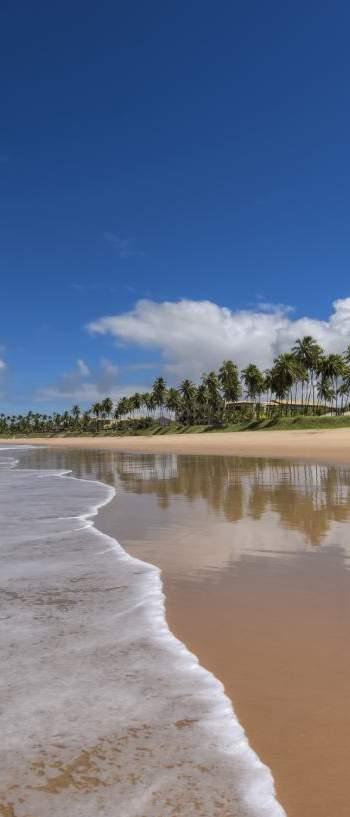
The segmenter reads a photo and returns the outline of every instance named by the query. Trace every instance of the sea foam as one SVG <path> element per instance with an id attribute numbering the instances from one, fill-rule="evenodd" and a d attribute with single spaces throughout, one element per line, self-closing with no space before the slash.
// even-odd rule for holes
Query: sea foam
<path id="1" fill-rule="evenodd" d="M 252 750 L 219 681 L 171 634 L 166 623 L 161 578 L 157 568 L 129 556 L 116 541 L 95 529 L 92 517 L 114 496 L 115 490 L 100 482 L 78 479 L 63 471 L 17 468 L 22 452 L 0 449 L 0 568 L 2 588 L 0 651 L 1 659 L 1 751 L 0 806 L 19 817 L 63 817 L 209 817 L 282 817 L 285 813 L 275 797 L 272 774 Z"/>

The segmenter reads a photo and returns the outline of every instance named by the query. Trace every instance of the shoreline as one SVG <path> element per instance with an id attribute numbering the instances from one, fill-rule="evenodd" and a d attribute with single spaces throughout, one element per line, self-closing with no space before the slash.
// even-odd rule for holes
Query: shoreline
<path id="1" fill-rule="evenodd" d="M 349 638 L 349 576 L 339 528 L 347 519 L 341 514 L 337 520 L 336 508 L 343 508 L 342 498 L 336 496 L 334 509 L 329 509 L 329 529 L 334 531 L 323 548 L 317 536 L 317 518 L 308 530 L 313 541 L 306 545 L 304 528 L 294 523 L 306 514 L 317 517 L 305 501 L 302 486 L 299 495 L 291 493 L 283 466 L 276 462 L 276 469 L 281 468 L 281 480 L 274 494 L 274 512 L 282 514 L 278 525 L 250 514 L 251 536 L 244 534 L 249 517 L 243 515 L 241 525 L 234 506 L 230 517 L 225 516 L 225 497 L 220 505 L 220 482 L 216 479 L 216 491 L 205 493 L 206 473 L 215 483 L 215 464 L 198 459 L 188 462 L 188 472 L 197 469 L 197 475 L 186 484 L 184 477 L 164 496 L 155 476 L 155 486 L 140 492 L 131 484 L 127 493 L 121 493 L 100 513 L 95 523 L 99 529 L 117 538 L 128 553 L 158 567 L 161 571 L 166 607 L 166 620 L 171 631 L 223 685 L 251 746 L 272 774 L 278 801 L 289 817 L 328 817 L 332 812 L 342 817 L 348 814 L 346 761 L 349 750 L 349 658 L 344 646 Z M 228 496 L 232 503 L 232 486 L 240 501 L 240 486 L 232 473 L 232 480 L 222 478 L 221 490 L 229 490 Z M 259 529 L 262 538 L 256 551 L 243 545 L 252 542 Z M 330 487 L 333 482 L 320 474 L 320 480 Z M 296 513 L 290 518 L 291 499 Z M 247 473 L 244 469 L 242 479 L 246 485 Z M 235 557 L 235 542 L 240 558 Z M 235 467 L 245 469 L 242 462 Z M 335 470 L 330 466 L 330 478 Z M 265 481 L 258 480 L 262 489 Z"/>
<path id="2" fill-rule="evenodd" d="M 285 458 L 302 461 L 350 463 L 350 429 L 305 430 L 253 432 L 202 434 L 151 436 L 109 437 L 44 437 L 6 438 L 0 441 L 0 445 L 23 445 L 46 446 L 64 448 L 95 449 L 127 452 L 202 455 L 221 455 L 275 458 Z"/>
<path id="3" fill-rule="evenodd" d="M 290 817 L 326 817 L 334 810 L 342 817 L 347 814 L 346 784 L 349 737 L 348 694 L 349 662 L 343 646 L 348 640 L 349 581 L 337 535 L 337 548 L 317 555 L 318 548 L 299 555 L 290 541 L 283 561 L 283 547 L 279 545 L 282 529 L 278 529 L 278 549 L 271 550 L 270 538 L 266 555 L 228 560 L 223 569 L 219 558 L 212 583 L 207 565 L 212 569 L 221 553 L 229 557 L 232 543 L 231 522 L 239 523 L 236 515 L 229 516 L 230 532 L 221 527 L 217 491 L 214 496 L 203 494 L 216 512 L 214 518 L 200 505 L 188 504 L 188 497 L 195 496 L 190 486 L 198 488 L 198 474 L 192 477 L 193 469 L 202 470 L 204 478 L 212 480 L 221 458 L 211 462 L 195 455 L 188 460 L 187 487 L 183 477 L 179 484 L 186 502 L 181 508 L 177 487 L 168 495 L 168 502 L 173 500 L 176 517 L 188 508 L 188 517 L 181 529 L 172 525 L 157 482 L 150 490 L 121 493 L 99 511 L 94 524 L 99 531 L 115 538 L 127 553 L 161 569 L 166 608 L 166 621 L 171 631 L 215 678 L 220 680 L 253 749 L 274 777 L 278 801 Z M 274 455 L 276 468 L 282 466 L 278 459 L 349 461 L 350 436 L 328 434 L 322 445 L 310 441 L 316 456 L 305 456 L 305 439 L 299 439 L 297 451 L 288 447 L 286 437 L 305 438 L 305 434 L 267 432 L 269 443 L 272 433 L 279 443 Z M 56 439 L 57 456 L 69 459 L 70 451 L 88 463 L 102 461 L 108 453 L 125 452 L 125 439 L 101 438 L 81 439 Z M 186 447 L 182 453 L 176 445 L 176 453 L 226 455 L 227 468 L 244 469 L 249 463 L 230 463 L 230 457 L 265 457 L 250 445 L 244 450 L 221 445 L 228 439 L 227 434 L 203 440 L 202 450 L 189 451 L 189 438 L 175 440 Z M 199 555 L 210 546 L 199 583 L 184 559 L 191 543 L 197 573 Z M 148 439 L 148 453 L 171 454 L 168 447 L 169 438 Z M 145 451 L 145 438 L 133 438 L 134 453 Z M 218 486 L 240 487 L 236 480 L 220 480 L 220 469 L 217 476 Z M 35 445 L 50 448 L 50 440 L 36 439 Z M 279 490 L 273 499 L 282 512 L 282 498 Z M 338 741 L 328 743 L 335 723 Z M 286 509 L 290 508 L 291 496 L 287 489 L 285 499 Z M 303 515 L 303 501 L 299 499 L 298 518 Z M 207 534 L 198 551 L 194 545 Z M 337 520 L 337 515 L 330 512 L 328 521 Z M 273 533 L 268 520 L 265 535 Z M 229 532 L 230 546 L 226 553 L 226 537 Z M 335 495 L 335 502 L 342 506 L 342 498 Z M 248 434 L 252 444 L 257 436 Z M 159 508 L 165 513 L 163 524 Z M 286 486 L 285 474 L 280 487 Z"/>

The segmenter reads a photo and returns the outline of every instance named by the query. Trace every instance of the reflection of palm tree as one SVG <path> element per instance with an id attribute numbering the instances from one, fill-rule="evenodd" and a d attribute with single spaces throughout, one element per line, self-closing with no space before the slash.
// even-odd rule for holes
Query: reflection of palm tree
<path id="1" fill-rule="evenodd" d="M 70 450 L 68 454 L 65 450 L 37 448 L 22 454 L 21 460 L 24 466 L 49 468 L 63 470 L 72 469 L 74 476 L 95 479 L 120 488 L 131 494 L 154 495 L 163 508 L 175 497 L 185 497 L 186 502 L 204 501 L 212 512 L 232 525 L 246 516 L 258 521 L 267 512 L 277 514 L 283 527 L 301 532 L 308 544 L 319 545 L 327 534 L 331 521 L 346 522 L 350 517 L 350 469 L 345 467 L 311 465 L 275 460 L 247 458 L 186 456 L 142 454 L 125 454 L 108 451 Z"/>
<path id="2" fill-rule="evenodd" d="M 299 530 L 310 544 L 319 545 L 328 531 L 331 520 L 344 521 L 350 518 L 350 473 L 348 469 L 325 466 L 302 465 L 261 459 L 222 457 L 211 457 L 203 461 L 200 457 L 176 457 L 177 468 L 173 468 L 174 456 L 163 459 L 162 477 L 157 470 L 158 455 L 147 455 L 137 456 L 119 455 L 116 461 L 119 476 L 126 490 L 143 494 L 155 494 L 164 506 L 172 496 L 186 496 L 187 500 L 205 499 L 212 510 L 219 515 L 223 514 L 228 522 L 237 522 L 246 514 L 257 521 L 268 511 L 276 512 L 285 528 Z"/>

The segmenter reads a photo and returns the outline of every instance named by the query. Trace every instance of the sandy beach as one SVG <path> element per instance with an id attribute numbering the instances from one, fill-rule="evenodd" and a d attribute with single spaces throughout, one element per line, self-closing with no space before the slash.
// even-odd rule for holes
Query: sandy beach
<path id="1" fill-rule="evenodd" d="M 350 507 L 340 488 L 348 483 L 348 469 L 294 466 L 277 462 L 268 477 L 269 463 L 259 466 L 259 460 L 246 460 L 246 468 L 237 461 L 237 470 L 230 471 L 230 458 L 217 458 L 209 477 L 209 461 L 189 458 L 168 492 L 157 479 L 144 482 L 125 465 L 129 494 L 120 496 L 100 512 L 98 523 L 103 530 L 118 537 L 130 554 L 157 564 L 162 570 L 168 621 L 173 632 L 193 650 L 203 664 L 222 681 L 254 749 L 273 772 L 279 798 L 289 817 L 348 817 L 347 759 L 350 751 L 350 657 L 345 647 L 350 637 L 350 575 L 348 570 L 347 535 Z M 279 515 L 278 523 L 265 511 L 271 483 L 274 513 Z M 244 493 L 249 483 L 251 490 L 251 509 L 245 510 Z M 197 504 L 197 495 L 206 496 L 207 509 Z M 263 487 L 260 466 L 267 482 Z M 229 490 L 224 486 L 231 480 L 233 487 Z M 191 497 L 189 505 L 181 496 Z M 300 483 L 309 480 L 309 489 Z"/>
<path id="2" fill-rule="evenodd" d="M 98 513 L 97 525 L 102 531 L 113 535 L 130 554 L 161 567 L 168 622 L 173 632 L 224 685 L 253 748 L 272 771 L 279 799 L 289 817 L 348 817 L 347 759 L 350 751 L 350 659 L 346 646 L 350 637 L 350 587 L 348 529 L 350 514 L 349 484 L 350 430 L 311 432 L 276 432 L 125 438 L 36 439 L 29 442 L 51 447 L 53 459 L 63 456 L 60 466 L 68 464 L 81 476 L 87 473 L 113 485 L 116 473 L 121 487 L 115 499 Z M 313 467 L 294 463 L 314 462 Z M 319 467 L 318 462 L 335 463 Z"/>
<path id="3" fill-rule="evenodd" d="M 208 433 L 155 436 L 105 437 L 15 438 L 3 440 L 4 443 L 47 445 L 61 447 L 161 453 L 230 455 L 237 456 L 286 457 L 301 460 L 324 461 L 345 463 L 350 462 L 350 428 L 348 429 L 331 429 L 292 431 L 269 431 L 228 433 Z"/>

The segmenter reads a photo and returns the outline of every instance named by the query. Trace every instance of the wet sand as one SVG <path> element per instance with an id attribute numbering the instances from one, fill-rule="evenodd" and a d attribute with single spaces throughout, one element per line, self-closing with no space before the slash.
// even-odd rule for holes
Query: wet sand
<path id="1" fill-rule="evenodd" d="M 350 462 L 350 429 L 332 429 L 289 431 L 227 432 L 154 436 L 119 437 L 79 437 L 6 439 L 2 443 L 9 443 L 39 445 L 47 444 L 54 447 L 64 447 L 75 448 L 164 453 L 235 455 L 240 456 L 283 457 L 316 461 Z"/>
<path id="2" fill-rule="evenodd" d="M 107 439 L 102 442 L 112 450 L 103 452 L 100 440 L 70 440 L 65 452 L 53 451 L 52 456 L 64 456 L 79 476 L 90 475 L 117 486 L 117 497 L 99 513 L 97 524 L 105 532 L 112 534 L 131 554 L 161 567 L 168 621 L 173 632 L 197 655 L 201 663 L 222 681 L 252 746 L 272 771 L 280 801 L 290 817 L 349 817 L 348 758 L 350 754 L 350 545 L 350 468 L 333 465 L 300 465 L 287 461 L 225 457 L 119 454 Z M 314 459 L 349 461 L 350 432 L 319 432 L 323 440 L 316 450 L 312 435 L 307 445 L 314 446 Z M 303 441 L 303 460 L 309 432 L 269 432 L 261 436 L 277 439 L 285 457 L 290 438 L 302 438 L 292 450 L 295 457 Z M 204 441 L 213 455 L 213 447 L 239 435 L 208 435 Z M 146 440 L 167 447 L 171 437 Z M 132 444 L 142 446 L 146 438 L 137 438 Z M 259 442 L 261 433 L 248 435 Z M 58 440 L 59 449 L 67 441 Z"/>
<path id="3" fill-rule="evenodd" d="M 346 546 L 350 503 L 335 501 L 333 510 L 328 496 L 328 519 L 311 509 L 302 490 L 292 497 L 285 473 L 274 504 L 284 520 L 284 525 L 267 518 L 251 520 L 231 502 L 231 516 L 223 523 L 219 511 L 224 485 L 216 480 L 216 519 L 206 508 L 185 510 L 182 501 L 163 496 L 161 486 L 153 486 L 159 497 L 151 508 L 143 496 L 121 495 L 101 512 L 98 523 L 103 530 L 117 536 L 131 554 L 155 563 L 162 569 L 168 621 L 172 630 L 224 684 L 252 746 L 271 769 L 275 780 L 278 798 L 290 817 L 349 817 L 348 759 L 350 754 L 350 578 Z M 262 552 L 252 550 L 251 544 L 259 535 L 259 528 L 263 535 Z M 165 503 L 180 503 L 171 514 Z M 243 528 L 250 530 L 246 543 L 242 545 Z M 242 548 L 240 553 L 233 554 L 232 545 Z M 240 490 L 236 480 L 236 496 Z"/>

